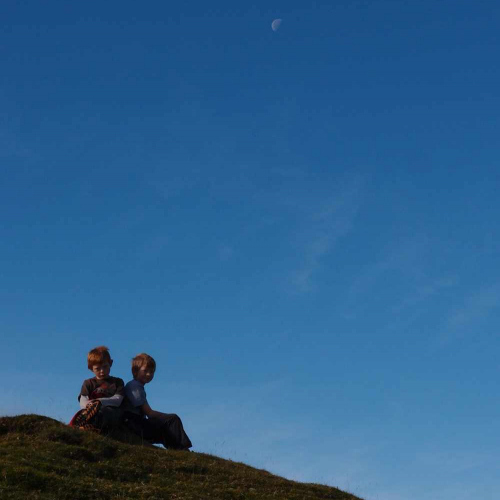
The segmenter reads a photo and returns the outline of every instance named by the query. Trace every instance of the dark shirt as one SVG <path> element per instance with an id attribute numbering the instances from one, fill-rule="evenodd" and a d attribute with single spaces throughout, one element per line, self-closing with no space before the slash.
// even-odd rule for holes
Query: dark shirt
<path id="1" fill-rule="evenodd" d="M 116 395 L 125 396 L 124 383 L 122 379 L 110 376 L 105 379 L 99 380 L 95 377 L 84 381 L 78 399 L 79 401 L 82 395 L 90 399 L 90 400 L 104 398 L 108 398 Z"/>

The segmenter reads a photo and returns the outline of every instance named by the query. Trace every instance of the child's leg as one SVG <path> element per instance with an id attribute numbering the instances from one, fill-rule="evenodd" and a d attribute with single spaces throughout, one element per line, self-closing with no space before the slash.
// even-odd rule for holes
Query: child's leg
<path id="1" fill-rule="evenodd" d="M 100 419 L 101 427 L 104 430 L 111 430 L 116 427 L 122 423 L 123 416 L 123 412 L 120 408 L 116 407 L 108 406 L 102 406 L 100 412 L 101 421 Z"/>
<path id="2" fill-rule="evenodd" d="M 185 433 L 181 419 L 175 414 L 164 414 L 162 413 L 160 417 L 155 417 L 148 419 L 148 425 L 150 429 L 154 434 L 155 442 L 160 442 L 167 448 L 186 450 L 192 447 L 192 443 L 186 433 Z"/>
<path id="3" fill-rule="evenodd" d="M 128 412 L 124 412 L 124 424 L 127 429 L 133 434 L 141 438 L 142 442 L 147 442 L 148 444 L 157 443 L 162 443 L 153 439 L 155 434 L 152 430 L 150 425 L 148 425 L 148 420 L 144 417 L 140 415 L 135 414 Z"/>
<path id="4" fill-rule="evenodd" d="M 99 400 L 93 400 L 85 407 L 87 408 L 81 410 L 74 416 L 69 424 L 70 426 L 77 427 L 81 429 L 97 431 L 101 430 L 100 429 L 100 416 L 101 404 Z"/>

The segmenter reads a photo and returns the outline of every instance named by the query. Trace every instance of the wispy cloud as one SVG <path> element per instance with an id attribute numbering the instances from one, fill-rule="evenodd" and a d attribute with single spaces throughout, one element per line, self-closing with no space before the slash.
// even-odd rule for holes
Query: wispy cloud
<path id="1" fill-rule="evenodd" d="M 360 271 L 347 290 L 343 309 L 346 319 L 356 319 L 360 313 L 366 314 L 365 308 L 377 301 L 377 312 L 384 312 L 387 322 L 382 327 L 391 330 L 404 329 L 429 312 L 437 297 L 448 294 L 460 284 L 459 276 L 447 269 L 437 273 L 435 249 L 438 243 L 423 232 L 403 238 L 389 240 L 384 248 L 374 249 L 378 256 L 371 262 L 360 266 Z M 384 303 L 383 298 L 387 291 L 387 299 Z"/>
<path id="2" fill-rule="evenodd" d="M 428 239 L 424 234 L 419 234 L 388 244 L 387 248 L 375 262 L 367 265 L 363 269 L 360 265 L 361 272 L 354 279 L 348 290 L 347 295 L 351 302 L 356 302 L 362 296 L 373 291 L 381 279 L 383 279 L 387 273 L 394 271 L 407 275 L 409 274 L 414 276 L 420 273 L 421 266 L 420 262 L 425 249 L 428 245 Z"/>
<path id="3" fill-rule="evenodd" d="M 442 475 L 447 474 L 462 474 L 467 471 L 474 469 L 485 467 L 495 461 L 495 457 L 488 453 L 482 453 L 465 449 L 450 449 L 446 450 L 438 449 L 433 449 L 435 450 L 418 453 L 415 458 L 419 465 L 437 471 Z"/>
<path id="4" fill-rule="evenodd" d="M 443 290 L 457 286 L 459 282 L 458 276 L 444 276 L 434 279 L 430 279 L 425 283 L 416 286 L 409 295 L 405 297 L 398 303 L 393 306 L 393 312 L 397 313 L 408 308 L 414 309 L 415 307 L 438 294 Z"/>
<path id="5" fill-rule="evenodd" d="M 234 249 L 232 246 L 222 243 L 221 243 L 218 248 L 218 255 L 220 260 L 225 261 L 226 261 L 232 258 L 234 253 Z"/>
<path id="6" fill-rule="evenodd" d="M 430 307 L 440 295 L 447 294 L 459 285 L 459 279 L 455 276 L 446 276 L 437 278 L 430 278 L 419 284 L 408 287 L 407 293 L 395 301 L 393 305 L 389 309 L 388 322 L 385 327 L 391 331 L 405 331 L 423 316 L 429 312 Z"/>
<path id="7" fill-rule="evenodd" d="M 303 263 L 301 267 L 295 270 L 292 274 L 291 280 L 297 292 L 308 292 L 314 289 L 314 277 L 320 269 L 322 259 L 333 250 L 337 242 L 350 231 L 353 226 L 354 220 L 361 204 L 363 183 L 361 177 L 355 177 L 335 191 L 314 201 L 308 200 L 308 204 L 301 220 L 301 227 L 297 231 L 302 235 L 301 250 L 303 257 Z"/>
<path id="8" fill-rule="evenodd" d="M 450 314 L 446 320 L 442 335 L 439 339 L 441 343 L 446 343 L 457 337 L 465 335 L 473 330 L 476 332 L 481 328 L 485 327 L 485 322 L 490 316 L 492 312 L 500 308 L 500 282 L 495 284 L 482 287 L 466 296 L 461 305 L 455 308 Z"/>

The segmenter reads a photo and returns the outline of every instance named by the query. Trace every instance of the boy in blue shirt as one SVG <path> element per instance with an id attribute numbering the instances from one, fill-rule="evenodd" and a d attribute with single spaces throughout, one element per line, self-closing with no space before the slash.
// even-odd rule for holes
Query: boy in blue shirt
<path id="1" fill-rule="evenodd" d="M 125 422 L 133 432 L 140 435 L 147 441 L 162 444 L 167 448 L 182 450 L 189 450 L 192 444 L 183 427 L 181 419 L 175 414 L 166 414 L 152 409 L 148 403 L 144 386 L 153 380 L 156 368 L 156 361 L 150 356 L 143 352 L 132 359 L 132 373 L 134 378 L 126 384 L 125 389 L 126 399 L 124 403 L 125 417 Z"/>

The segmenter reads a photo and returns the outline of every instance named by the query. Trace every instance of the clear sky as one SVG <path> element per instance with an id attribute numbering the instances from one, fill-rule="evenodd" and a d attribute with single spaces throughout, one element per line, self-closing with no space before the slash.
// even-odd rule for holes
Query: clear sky
<path id="1" fill-rule="evenodd" d="M 147 389 L 152 408 L 180 414 L 196 450 L 231 458 L 297 480 L 330 484 L 372 500 L 498 500 L 500 496 L 500 404 L 498 396 L 500 303 L 499 232 L 500 142 L 500 2 L 491 0 L 381 0 L 213 2 L 117 1 L 91 2 L 2 0 L 0 7 L 0 314 L 2 414 L 37 412 L 67 421 L 76 410 L 81 382 L 92 375 L 86 368 L 86 351 L 97 345 L 108 345 L 115 361 L 111 374 L 130 379 L 130 357 L 145 350 L 158 360 L 157 376 Z M 275 18 L 284 20 L 276 32 L 270 28 Z"/>

